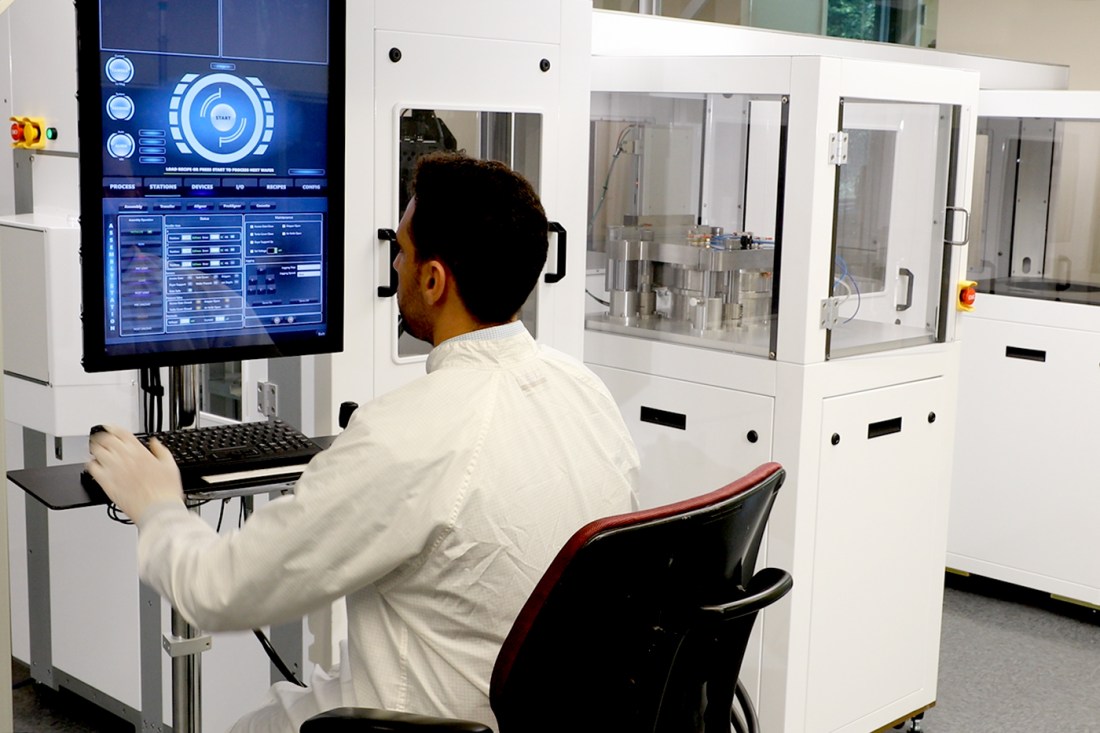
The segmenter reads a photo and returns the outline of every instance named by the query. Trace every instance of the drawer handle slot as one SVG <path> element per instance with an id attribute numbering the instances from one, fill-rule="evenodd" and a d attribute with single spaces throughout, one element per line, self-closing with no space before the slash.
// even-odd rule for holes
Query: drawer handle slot
<path id="1" fill-rule="evenodd" d="M 1046 350 L 1029 349 L 1020 347 L 1006 346 L 1005 357 L 1041 362 L 1046 362 Z"/>
<path id="2" fill-rule="evenodd" d="M 643 406 L 642 405 L 640 417 L 641 421 L 658 425 L 682 430 L 686 430 L 686 414 L 676 413 Z"/>
<path id="3" fill-rule="evenodd" d="M 900 416 L 895 418 L 868 424 L 868 439 L 876 438 L 895 433 L 901 432 L 902 428 L 902 419 Z"/>

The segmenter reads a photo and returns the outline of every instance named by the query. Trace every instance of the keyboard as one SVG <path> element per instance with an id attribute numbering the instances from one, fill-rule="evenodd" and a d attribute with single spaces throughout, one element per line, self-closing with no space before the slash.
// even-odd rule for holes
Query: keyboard
<path id="1" fill-rule="evenodd" d="M 179 468 L 184 492 L 199 491 L 234 485 L 260 485 L 268 481 L 296 478 L 303 468 L 323 448 L 292 426 L 279 420 L 265 422 L 242 423 L 137 435 L 138 440 L 147 446 L 150 438 L 155 437 L 170 450 Z M 103 491 L 86 470 L 81 472 L 80 480 L 85 489 L 94 495 Z"/>
<path id="2" fill-rule="evenodd" d="M 207 488 L 214 482 L 206 479 L 226 474 L 288 467 L 287 473 L 298 473 L 292 469 L 305 464 L 322 449 L 305 435 L 282 420 L 224 425 L 137 435 L 140 441 L 146 445 L 154 436 L 171 452 L 180 470 L 184 490 Z M 273 470 L 266 473 L 277 475 L 279 471 Z"/>

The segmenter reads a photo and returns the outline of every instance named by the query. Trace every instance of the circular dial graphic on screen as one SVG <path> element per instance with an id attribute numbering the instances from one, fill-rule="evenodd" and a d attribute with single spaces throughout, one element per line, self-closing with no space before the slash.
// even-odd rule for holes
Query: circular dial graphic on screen
<path id="1" fill-rule="evenodd" d="M 110 135 L 107 142 L 107 148 L 110 154 L 117 159 L 124 160 L 132 156 L 136 148 L 135 142 L 133 137 L 126 133 L 120 132 Z"/>
<path id="2" fill-rule="evenodd" d="M 268 92 L 261 81 L 254 77 L 242 78 L 225 72 L 206 75 L 189 74 L 182 77 L 170 100 L 169 125 L 177 148 L 184 154 L 196 154 L 213 163 L 229 164 L 239 161 L 250 155 L 264 155 L 274 134 L 275 122 L 274 108 Z"/>
<path id="3" fill-rule="evenodd" d="M 108 60 L 105 67 L 105 72 L 108 79 L 118 84 L 125 84 L 129 82 L 133 79 L 135 71 L 133 63 L 126 56 L 115 55 Z"/>
<path id="4" fill-rule="evenodd" d="M 112 120 L 129 120 L 133 117 L 135 110 L 135 106 L 133 100 L 125 94 L 117 93 L 108 99 L 106 108 L 109 116 Z"/>

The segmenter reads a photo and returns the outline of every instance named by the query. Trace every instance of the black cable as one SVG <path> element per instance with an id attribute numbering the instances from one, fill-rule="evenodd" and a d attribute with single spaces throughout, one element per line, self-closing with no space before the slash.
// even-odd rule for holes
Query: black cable
<path id="1" fill-rule="evenodd" d="M 159 369 L 153 368 L 142 368 L 140 372 L 140 386 L 142 394 L 143 420 L 142 430 L 146 433 L 162 432 L 163 428 L 163 403 L 165 391 L 163 386 Z"/>
<path id="2" fill-rule="evenodd" d="M 739 678 L 735 688 L 735 698 L 745 716 L 742 720 L 735 710 L 731 710 L 731 722 L 736 733 L 759 733 L 759 722 L 756 711 L 746 689 Z"/>
<path id="3" fill-rule="evenodd" d="M 155 414 L 155 424 L 156 432 L 160 432 L 164 429 L 163 422 L 164 411 L 163 406 L 165 391 L 163 386 L 159 369 L 154 369 L 153 374 Z"/>
<path id="4" fill-rule="evenodd" d="M 226 499 L 222 499 L 219 515 L 216 528 L 216 532 L 220 532 L 224 516 L 226 506 L 230 500 L 229 498 L 224 498 Z"/>
<path id="5" fill-rule="evenodd" d="M 149 378 L 149 371 L 146 367 L 139 370 L 140 388 L 142 395 L 142 404 L 143 408 L 142 421 L 142 429 L 148 433 L 151 418 L 150 411 Z"/>
<path id="6" fill-rule="evenodd" d="M 127 525 L 132 525 L 133 523 L 121 510 L 117 505 L 112 502 L 109 502 L 106 508 L 109 519 L 116 522 Z"/>
<path id="7" fill-rule="evenodd" d="M 281 658 L 265 634 L 260 629 L 253 629 L 254 634 L 260 643 L 271 662 L 287 681 L 303 688 L 307 686 L 298 679 Z M 240 521 L 242 525 L 246 518 L 251 512 L 251 507 L 247 506 L 246 499 L 251 497 L 241 497 L 240 512 Z"/>
<path id="8" fill-rule="evenodd" d="M 284 677 L 288 681 L 300 687 L 307 687 L 293 673 L 282 660 L 264 633 L 257 628 L 252 631 L 260 642 L 272 663 Z"/>
<path id="9" fill-rule="evenodd" d="M 604 300 L 598 297 L 590 291 L 586 289 L 585 291 L 587 295 L 603 306 L 608 307 L 611 305 L 609 301 Z"/>

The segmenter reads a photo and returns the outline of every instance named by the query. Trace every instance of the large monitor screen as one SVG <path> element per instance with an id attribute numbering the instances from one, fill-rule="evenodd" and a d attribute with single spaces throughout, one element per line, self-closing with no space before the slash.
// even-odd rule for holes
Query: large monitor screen
<path id="1" fill-rule="evenodd" d="M 337 351 L 342 347 L 344 104 L 344 0 L 78 0 L 80 142 L 84 368 L 91 371 L 198 363 Z"/>

